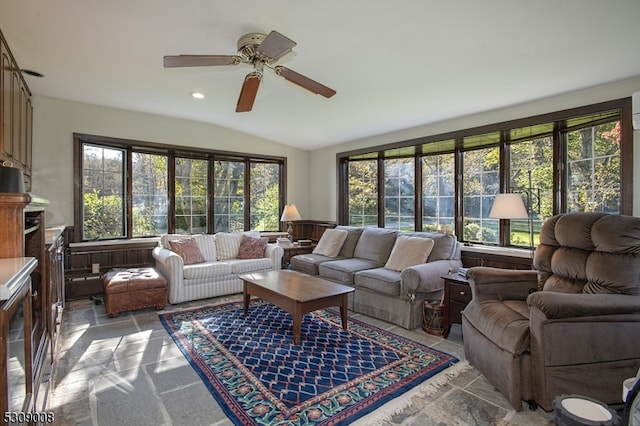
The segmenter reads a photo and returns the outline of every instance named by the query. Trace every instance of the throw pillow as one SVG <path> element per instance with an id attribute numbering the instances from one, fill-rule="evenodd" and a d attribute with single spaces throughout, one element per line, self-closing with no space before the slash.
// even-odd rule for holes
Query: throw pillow
<path id="1" fill-rule="evenodd" d="M 401 271 L 408 267 L 420 264 L 425 263 L 434 245 L 433 239 L 429 238 L 411 237 L 399 235 L 396 240 L 391 253 L 385 265 L 385 268 L 397 271 Z"/>
<path id="2" fill-rule="evenodd" d="M 184 238 L 177 240 L 169 241 L 170 248 L 182 258 L 185 265 L 201 263 L 206 262 L 194 238 Z"/>
<path id="3" fill-rule="evenodd" d="M 240 259 L 252 259 L 263 258 L 265 250 L 267 246 L 268 241 L 268 237 L 256 238 L 245 235 L 243 235 L 240 245 L 237 258 Z"/>
<path id="4" fill-rule="evenodd" d="M 313 252 L 315 254 L 323 255 L 327 257 L 337 257 L 348 235 L 347 230 L 337 229 L 328 229 L 325 230 Z"/>

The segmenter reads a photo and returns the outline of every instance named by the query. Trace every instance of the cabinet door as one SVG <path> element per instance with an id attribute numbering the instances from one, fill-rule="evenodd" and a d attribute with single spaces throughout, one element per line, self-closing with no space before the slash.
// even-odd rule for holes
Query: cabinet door
<path id="1" fill-rule="evenodd" d="M 21 83 L 20 79 L 18 79 L 19 87 L 19 102 L 20 106 L 19 115 L 18 142 L 18 149 L 17 154 L 14 154 L 14 158 L 25 168 L 27 164 L 27 149 L 28 139 L 30 135 L 28 119 L 29 97 L 26 87 Z"/>
<path id="2" fill-rule="evenodd" d="M 19 164 L 20 154 L 20 127 L 21 97 L 20 76 L 15 70 L 11 74 L 11 120 L 11 156 L 14 160 L 14 165 L 18 167 L 17 161 Z"/>
<path id="3" fill-rule="evenodd" d="M 2 72 L 0 76 L 1 82 L 1 94 L 2 100 L 1 104 L 2 112 L 1 120 L 2 130 L 0 141 L 0 147 L 2 151 L 2 156 L 4 160 L 10 157 L 12 153 L 11 134 L 12 119 L 11 115 L 12 107 L 11 85 L 12 83 L 11 60 L 6 46 L 3 41 L 0 45 L 1 64 Z"/>
<path id="4" fill-rule="evenodd" d="M 0 347 L 0 355 L 5 361 L 0 369 L 0 410 L 3 416 L 7 412 L 25 412 L 30 410 L 30 397 L 33 391 L 32 380 L 31 346 L 29 342 L 31 333 L 31 322 L 30 287 L 27 280 L 16 293 L 7 301 L 0 302 L 0 328 L 2 335 Z"/>
<path id="5" fill-rule="evenodd" d="M 32 175 L 32 138 L 33 116 L 33 108 L 30 96 L 27 95 L 25 99 L 25 130 L 24 128 L 25 135 L 24 158 L 25 174 L 29 178 L 25 190 L 30 193 L 31 189 L 30 178 Z"/>

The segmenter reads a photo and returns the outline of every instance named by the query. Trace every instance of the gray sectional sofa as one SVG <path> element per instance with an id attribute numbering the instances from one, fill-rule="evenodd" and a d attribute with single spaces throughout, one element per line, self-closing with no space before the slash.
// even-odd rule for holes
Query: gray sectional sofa
<path id="1" fill-rule="evenodd" d="M 331 257 L 316 253 L 298 255 L 291 258 L 291 267 L 296 270 L 354 287 L 355 291 L 350 298 L 350 310 L 400 325 L 408 330 L 421 326 L 423 302 L 428 299 L 432 300 L 441 298 L 444 283 L 442 276 L 458 270 L 461 266 L 459 243 L 454 236 L 447 234 L 420 232 L 407 233 L 389 229 L 369 227 L 336 226 L 336 230 L 345 230 L 347 235 L 337 256 Z M 396 242 L 399 236 L 432 239 L 433 245 L 426 261 L 397 270 L 389 264 L 391 254 L 398 246 Z"/>

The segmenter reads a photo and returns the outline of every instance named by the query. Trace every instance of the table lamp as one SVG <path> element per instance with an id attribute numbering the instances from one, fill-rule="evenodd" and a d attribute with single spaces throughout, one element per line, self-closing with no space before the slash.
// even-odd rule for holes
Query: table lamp
<path id="1" fill-rule="evenodd" d="M 287 223 L 287 229 L 288 237 L 291 242 L 293 241 L 293 231 L 292 222 L 296 220 L 301 220 L 301 217 L 295 205 L 293 204 L 287 204 L 284 208 L 283 213 L 280 220 Z"/>

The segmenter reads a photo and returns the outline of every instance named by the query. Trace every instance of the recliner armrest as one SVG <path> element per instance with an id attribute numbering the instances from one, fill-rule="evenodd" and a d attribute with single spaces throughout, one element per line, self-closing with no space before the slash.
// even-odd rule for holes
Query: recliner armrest
<path id="1" fill-rule="evenodd" d="M 610 315 L 640 314 L 640 297 L 627 295 L 615 294 L 584 294 L 562 293 L 550 291 L 542 291 L 531 294 L 527 299 L 528 306 L 539 310 L 549 319 L 557 319 L 586 317 Z"/>
<path id="2" fill-rule="evenodd" d="M 501 300 L 525 300 L 530 293 L 537 290 L 537 271 L 531 270 L 520 270 L 502 269 L 490 267 L 471 267 L 467 274 L 472 292 L 474 298 L 493 298 Z"/>

